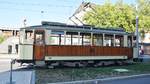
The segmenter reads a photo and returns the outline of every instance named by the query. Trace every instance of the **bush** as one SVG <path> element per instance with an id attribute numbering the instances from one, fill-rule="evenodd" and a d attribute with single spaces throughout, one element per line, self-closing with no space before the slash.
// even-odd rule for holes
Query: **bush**
<path id="1" fill-rule="evenodd" d="M 0 36 L 0 42 L 1 44 L 4 40 L 4 37 L 2 36 Z"/>

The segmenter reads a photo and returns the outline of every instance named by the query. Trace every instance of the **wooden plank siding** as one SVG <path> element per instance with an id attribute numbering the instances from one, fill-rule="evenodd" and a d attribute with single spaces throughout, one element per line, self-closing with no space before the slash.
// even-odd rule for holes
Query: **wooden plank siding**
<path id="1" fill-rule="evenodd" d="M 69 45 L 46 45 L 44 49 L 43 46 L 39 46 L 35 45 L 34 50 L 35 48 L 34 53 L 34 54 L 36 58 L 36 59 L 40 60 L 38 59 L 43 59 L 45 55 L 46 56 L 128 56 L 128 60 L 129 59 L 133 57 L 133 52 L 132 48 L 124 47 L 112 47 L 108 46 L 110 47 L 102 46 L 85 46 Z"/>
<path id="2" fill-rule="evenodd" d="M 34 59 L 37 60 L 44 60 L 44 57 L 46 53 L 45 54 L 45 50 L 46 50 L 44 45 L 34 45 L 34 54 L 33 52 L 34 56 Z"/>

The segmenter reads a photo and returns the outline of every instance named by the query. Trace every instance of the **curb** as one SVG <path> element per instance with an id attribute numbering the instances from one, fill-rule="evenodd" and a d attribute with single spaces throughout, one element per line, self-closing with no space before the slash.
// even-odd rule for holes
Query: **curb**
<path id="1" fill-rule="evenodd" d="M 51 83 L 46 83 L 49 84 L 83 84 L 88 83 L 91 84 L 89 83 L 96 84 L 97 84 L 101 82 L 108 81 L 118 80 L 127 79 L 132 79 L 130 78 L 134 79 L 132 78 L 138 78 L 148 76 L 150 76 L 150 74 L 140 74 L 138 75 L 124 76 L 115 77 L 105 78 L 100 79 L 86 80 L 77 81 L 65 82 Z"/>
<path id="2" fill-rule="evenodd" d="M 101 81 L 105 81 L 118 80 L 126 79 L 130 79 L 133 78 L 131 79 L 135 78 L 139 78 L 143 77 L 150 76 L 150 74 L 141 74 L 137 75 L 125 76 L 114 77 L 108 78 L 100 79 Z"/>

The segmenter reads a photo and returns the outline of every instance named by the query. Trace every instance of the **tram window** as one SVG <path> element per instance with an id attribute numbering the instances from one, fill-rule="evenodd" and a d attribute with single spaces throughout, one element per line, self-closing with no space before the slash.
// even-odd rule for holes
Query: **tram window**
<path id="1" fill-rule="evenodd" d="M 79 45 L 78 42 L 79 38 L 78 40 L 78 35 L 72 35 L 72 45 Z"/>
<path id="2" fill-rule="evenodd" d="M 122 36 L 120 39 L 120 45 L 121 47 L 124 46 L 124 41 Z"/>
<path id="3" fill-rule="evenodd" d="M 115 46 L 120 46 L 120 39 L 116 38 L 115 41 Z"/>
<path id="4" fill-rule="evenodd" d="M 131 36 L 129 37 L 128 35 L 128 47 L 131 47 L 132 45 L 132 41 L 130 40 L 132 40 Z"/>
<path id="5" fill-rule="evenodd" d="M 117 36 L 116 34 L 115 41 L 115 46 L 123 46 L 123 36 Z"/>
<path id="6" fill-rule="evenodd" d="M 33 39 L 33 31 L 25 31 L 25 39 Z"/>
<path id="7" fill-rule="evenodd" d="M 53 31 L 51 32 L 50 41 L 51 45 L 64 45 L 64 31 Z"/>
<path id="8" fill-rule="evenodd" d="M 82 36 L 80 35 L 81 36 L 76 35 L 75 37 L 72 37 L 76 39 L 74 40 L 73 38 L 73 44 L 78 45 L 82 45 Z"/>
<path id="9" fill-rule="evenodd" d="M 51 37 L 51 44 L 54 45 L 59 45 L 59 35 L 57 34 L 52 34 Z"/>
<path id="10" fill-rule="evenodd" d="M 83 45 L 90 45 L 90 41 L 91 39 L 89 35 L 84 35 L 83 38 Z"/>
<path id="11" fill-rule="evenodd" d="M 104 42 L 104 46 L 112 46 L 113 44 L 112 36 L 106 36 Z"/>
<path id="12" fill-rule="evenodd" d="M 131 47 L 131 41 L 132 40 L 128 39 L 128 47 Z"/>
<path id="13" fill-rule="evenodd" d="M 102 39 L 103 41 L 102 35 L 94 35 L 94 45 L 101 46 L 103 45 Z"/>
<path id="14" fill-rule="evenodd" d="M 134 37 L 133 40 L 133 46 L 131 47 L 136 47 L 136 37 Z"/>
<path id="15" fill-rule="evenodd" d="M 71 35 L 66 35 L 66 43 L 64 44 L 68 45 L 71 45 Z"/>
<path id="16" fill-rule="evenodd" d="M 79 40 L 78 36 L 79 37 L 78 35 L 72 35 L 72 44 L 71 43 L 71 35 L 66 35 L 66 41 L 64 41 L 65 39 L 64 40 L 64 35 L 61 35 L 61 45 L 78 45 L 82 45 L 82 37 L 80 35 L 80 42 L 78 42 Z M 66 42 L 65 44 L 63 43 Z"/>
<path id="17" fill-rule="evenodd" d="M 64 45 L 64 41 L 65 43 L 64 39 L 64 35 L 61 35 L 61 45 Z"/>
<path id="18" fill-rule="evenodd" d="M 20 40 L 21 43 L 32 44 L 33 44 L 34 38 L 33 31 L 31 30 L 25 30 L 25 32 L 23 31 L 21 31 Z M 23 35 L 23 33 L 24 33 L 24 34 Z M 24 39 L 24 40 L 23 41 L 23 39 Z"/>

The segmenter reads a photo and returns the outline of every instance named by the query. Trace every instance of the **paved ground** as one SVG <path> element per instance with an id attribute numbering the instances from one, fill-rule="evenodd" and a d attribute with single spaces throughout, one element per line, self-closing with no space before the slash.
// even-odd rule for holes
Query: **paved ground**
<path id="1" fill-rule="evenodd" d="M 1 60 L 6 60 L 15 59 L 19 57 L 19 55 L 17 54 L 1 54 L 0 52 L 0 60 L 3 61 Z"/>
<path id="2" fill-rule="evenodd" d="M 143 60 L 141 61 L 143 62 L 150 62 L 150 55 L 142 55 L 138 58 Z"/>
<path id="3" fill-rule="evenodd" d="M 31 81 L 32 77 L 32 71 L 13 71 L 12 75 L 12 79 L 14 83 L 15 81 L 15 84 L 31 84 L 32 80 Z M 0 73 L 0 84 L 5 84 L 9 83 L 10 79 L 10 75 L 9 71 L 7 72 Z"/>
<path id="4" fill-rule="evenodd" d="M 13 70 L 12 74 L 13 78 L 12 76 L 13 79 L 12 79 L 15 83 L 16 84 L 35 84 L 35 72 L 31 69 L 27 69 L 26 66 L 20 67 L 20 65 L 21 64 L 17 63 L 13 65 Z M 10 59 L 0 59 L 0 84 L 8 84 L 9 83 L 10 73 Z"/>

